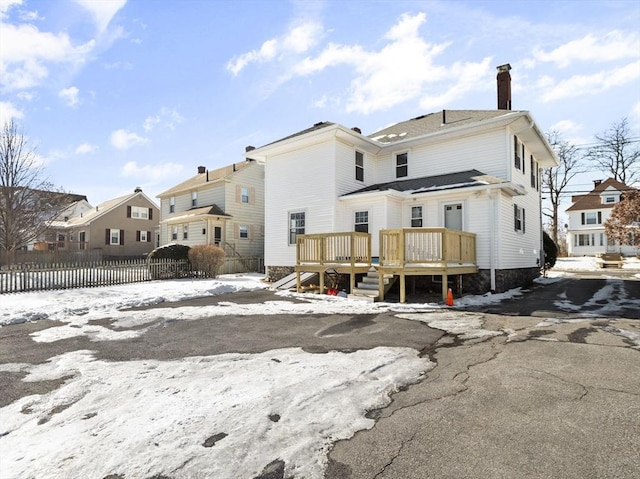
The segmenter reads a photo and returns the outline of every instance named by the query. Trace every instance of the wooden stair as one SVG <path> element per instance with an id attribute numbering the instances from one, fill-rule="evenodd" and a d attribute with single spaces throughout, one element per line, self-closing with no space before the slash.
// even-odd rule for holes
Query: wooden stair
<path id="1" fill-rule="evenodd" d="M 348 297 L 351 299 L 360 299 L 372 302 L 379 301 L 379 273 L 375 267 L 371 267 L 361 281 L 357 283 L 357 285 Z M 384 276 L 383 281 L 385 295 L 397 279 L 395 276 L 389 274 Z"/>

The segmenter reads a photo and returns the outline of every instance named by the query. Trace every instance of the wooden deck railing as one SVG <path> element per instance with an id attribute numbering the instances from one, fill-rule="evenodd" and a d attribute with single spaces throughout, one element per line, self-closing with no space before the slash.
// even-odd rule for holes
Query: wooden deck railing
<path id="1" fill-rule="evenodd" d="M 404 267 L 408 265 L 424 265 L 425 267 L 439 265 L 445 266 L 451 263 L 476 264 L 476 234 L 443 228 L 401 228 L 403 229 L 380 230 L 380 267 L 389 266 Z"/>
<path id="2" fill-rule="evenodd" d="M 296 265 L 314 265 L 331 267 L 332 265 L 359 264 L 371 264 L 371 237 L 369 233 L 349 232 L 341 233 L 313 234 L 298 235 L 296 239 Z"/>

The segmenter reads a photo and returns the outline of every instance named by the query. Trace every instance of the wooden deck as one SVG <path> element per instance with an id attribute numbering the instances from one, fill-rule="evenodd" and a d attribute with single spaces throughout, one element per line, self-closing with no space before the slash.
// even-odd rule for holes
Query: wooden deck
<path id="1" fill-rule="evenodd" d="M 405 277 L 409 275 L 442 275 L 443 299 L 447 296 L 447 276 L 452 275 L 476 273 L 478 269 L 476 262 L 476 235 L 471 233 L 443 228 L 404 228 L 380 230 L 380 249 L 379 264 L 372 264 L 378 270 L 380 279 L 389 273 L 400 278 L 400 302 L 406 302 L 405 285 Z M 299 235 L 296 240 L 296 262 L 297 290 L 300 291 L 300 272 L 319 272 L 320 292 L 324 291 L 324 272 L 331 271 L 350 275 L 350 292 L 355 289 L 355 275 L 365 273 L 372 267 L 371 244 L 371 235 L 367 233 L 346 232 L 322 234 Z M 384 286 L 381 281 L 379 288 L 379 300 L 384 299 Z"/>
<path id="2" fill-rule="evenodd" d="M 350 287 L 352 291 L 355 286 L 355 275 L 359 273 L 366 273 L 371 267 L 371 237 L 369 233 L 347 232 L 341 233 L 298 235 L 296 239 L 296 264 L 295 269 L 297 281 L 297 291 L 300 292 L 300 272 L 314 272 L 319 273 L 319 291 L 324 292 L 324 273 L 328 271 L 336 271 L 337 273 L 350 275 Z"/>

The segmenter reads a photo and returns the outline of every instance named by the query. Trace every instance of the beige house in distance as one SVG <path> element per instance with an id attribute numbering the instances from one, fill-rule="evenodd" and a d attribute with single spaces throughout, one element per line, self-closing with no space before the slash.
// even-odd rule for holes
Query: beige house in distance
<path id="1" fill-rule="evenodd" d="M 247 160 L 214 170 L 208 170 L 203 166 L 199 166 L 196 175 L 158 195 L 161 205 L 160 236 L 160 245 L 175 243 L 190 246 L 205 244 L 216 245 L 224 249 L 227 257 L 249 257 L 264 256 L 264 166 L 248 158 Z"/>
<path id="2" fill-rule="evenodd" d="M 128 258 L 139 257 L 147 254 L 156 247 L 156 233 L 158 226 L 160 214 L 159 209 L 155 203 L 144 194 L 140 188 L 136 188 L 133 193 L 104 202 L 78 216 L 70 218 L 63 227 L 59 229 L 59 235 L 65 235 L 65 249 L 72 250 L 100 250 L 103 258 Z"/>

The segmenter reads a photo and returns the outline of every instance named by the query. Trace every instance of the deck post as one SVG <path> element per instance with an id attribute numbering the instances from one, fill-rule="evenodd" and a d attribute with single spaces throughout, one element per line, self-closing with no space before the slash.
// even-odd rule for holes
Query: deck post
<path id="1" fill-rule="evenodd" d="M 324 292 L 324 270 L 321 270 L 319 273 L 319 282 L 320 294 L 323 294 Z"/>
<path id="2" fill-rule="evenodd" d="M 353 294 L 353 292 L 355 288 L 355 273 L 353 269 L 353 267 L 350 274 L 350 294 Z"/>
<path id="3" fill-rule="evenodd" d="M 446 301 L 448 293 L 448 276 L 446 270 L 445 270 L 442 275 L 442 293 L 443 301 Z"/>
<path id="4" fill-rule="evenodd" d="M 384 275 L 378 267 L 378 276 L 379 296 L 379 301 L 384 301 L 384 293 L 385 289 L 384 284 Z"/>
<path id="5" fill-rule="evenodd" d="M 406 303 L 406 277 L 403 271 L 401 274 L 400 272 L 400 303 Z"/>
<path id="6" fill-rule="evenodd" d="M 296 292 L 299 293 L 300 293 L 301 283 L 300 271 L 298 269 L 296 272 Z"/>

